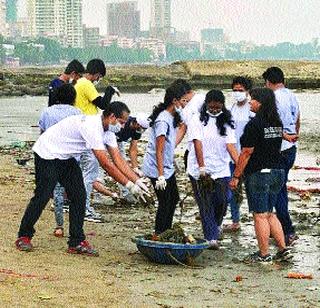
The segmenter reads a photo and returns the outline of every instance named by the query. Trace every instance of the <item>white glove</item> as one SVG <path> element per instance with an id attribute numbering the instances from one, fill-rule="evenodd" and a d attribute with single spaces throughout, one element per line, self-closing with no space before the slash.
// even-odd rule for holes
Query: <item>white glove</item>
<path id="1" fill-rule="evenodd" d="M 120 97 L 120 92 L 118 88 L 114 86 L 112 86 L 112 87 L 117 95 Z"/>
<path id="2" fill-rule="evenodd" d="M 141 178 L 140 178 L 134 183 L 137 185 L 144 191 L 147 193 L 150 193 L 148 188 L 146 184 L 145 186 L 145 184 Z"/>
<path id="3" fill-rule="evenodd" d="M 143 191 L 140 186 L 137 185 L 130 181 L 128 181 L 128 183 L 124 186 L 129 189 L 131 193 L 139 199 L 140 197 L 145 203 L 146 201 L 145 197 L 144 199 L 145 194 L 147 196 L 149 196 L 147 192 Z"/>
<path id="4" fill-rule="evenodd" d="M 120 198 L 118 194 L 115 192 L 114 191 L 111 195 L 111 198 L 116 200 Z"/>
<path id="5" fill-rule="evenodd" d="M 166 186 L 167 185 L 166 180 L 164 176 L 159 176 L 156 182 L 155 187 L 158 190 L 165 190 Z"/>
<path id="6" fill-rule="evenodd" d="M 202 177 L 206 176 L 206 169 L 203 165 L 203 167 L 199 167 L 199 176 Z"/>
<path id="7" fill-rule="evenodd" d="M 133 168 L 133 170 L 139 177 L 143 177 L 144 175 L 142 171 L 137 167 Z"/>

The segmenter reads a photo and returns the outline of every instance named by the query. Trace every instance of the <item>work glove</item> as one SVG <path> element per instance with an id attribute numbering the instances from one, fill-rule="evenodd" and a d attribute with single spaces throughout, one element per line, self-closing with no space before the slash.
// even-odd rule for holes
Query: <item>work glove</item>
<path id="1" fill-rule="evenodd" d="M 155 187 L 158 190 L 165 190 L 166 186 L 167 185 L 166 180 L 164 176 L 159 176 L 156 182 Z"/>
<path id="2" fill-rule="evenodd" d="M 128 182 L 125 186 L 125 187 L 129 189 L 129 190 L 133 195 L 139 199 L 142 199 L 145 203 L 147 202 L 145 198 L 146 195 L 147 197 L 151 196 L 138 185 L 133 183 L 134 182 L 128 181 Z"/>
<path id="3" fill-rule="evenodd" d="M 149 190 L 146 184 L 144 183 L 142 178 L 140 178 L 134 183 L 137 185 L 144 191 L 148 194 L 150 194 Z"/>
<path id="4" fill-rule="evenodd" d="M 143 177 L 144 175 L 142 171 L 137 167 L 133 168 L 133 170 L 139 177 Z"/>
<path id="5" fill-rule="evenodd" d="M 114 86 L 111 86 L 116 94 L 120 97 L 120 92 L 118 88 Z"/>
<path id="6" fill-rule="evenodd" d="M 204 167 L 199 167 L 199 176 L 201 177 L 205 177 L 207 175 L 206 170 L 207 169 L 203 166 Z"/>

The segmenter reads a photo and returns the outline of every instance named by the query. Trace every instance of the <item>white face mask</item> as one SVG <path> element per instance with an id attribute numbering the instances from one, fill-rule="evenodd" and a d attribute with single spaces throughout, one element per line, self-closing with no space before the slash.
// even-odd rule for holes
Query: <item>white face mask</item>
<path id="1" fill-rule="evenodd" d="M 214 117 L 215 118 L 221 115 L 223 113 L 221 110 L 220 112 L 215 114 L 210 112 L 207 110 L 206 112 L 210 117 Z"/>
<path id="2" fill-rule="evenodd" d="M 69 80 L 69 84 L 73 84 L 74 80 L 75 79 L 71 78 Z"/>
<path id="3" fill-rule="evenodd" d="M 100 80 L 100 79 L 93 81 L 94 86 L 97 86 L 99 84 Z"/>
<path id="4" fill-rule="evenodd" d="M 183 109 L 181 106 L 177 107 L 179 106 L 175 106 L 175 109 L 176 113 L 181 114 Z"/>
<path id="5" fill-rule="evenodd" d="M 118 123 L 114 125 L 113 124 L 109 124 L 108 129 L 108 131 L 112 132 L 116 134 L 116 133 L 121 132 L 119 131 L 123 128 L 122 127 L 120 123 Z"/>
<path id="6" fill-rule="evenodd" d="M 234 99 L 238 102 L 244 102 L 242 101 L 246 100 L 247 96 L 246 97 L 246 92 L 234 91 L 233 93 L 232 91 L 232 95 Z"/>

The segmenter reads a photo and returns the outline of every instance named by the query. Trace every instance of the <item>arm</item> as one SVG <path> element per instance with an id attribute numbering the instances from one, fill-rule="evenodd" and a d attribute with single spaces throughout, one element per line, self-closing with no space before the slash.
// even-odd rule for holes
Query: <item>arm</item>
<path id="1" fill-rule="evenodd" d="M 108 86 L 105 91 L 105 93 L 103 97 L 99 96 L 91 102 L 94 104 L 98 107 L 103 110 L 105 110 L 107 106 L 110 102 L 112 98 L 112 97 L 115 93 L 115 89 L 113 87 L 109 86 Z"/>
<path id="2" fill-rule="evenodd" d="M 199 167 L 204 167 L 204 163 L 203 152 L 202 142 L 199 140 L 194 139 L 193 142 L 195 150 L 196 157 Z"/>
<path id="3" fill-rule="evenodd" d="M 113 178 L 118 182 L 124 185 L 126 185 L 129 181 L 127 177 L 122 173 L 120 171 L 107 157 L 107 155 L 105 151 L 103 150 L 92 150 L 94 154 L 99 162 L 102 168 Z"/>
<path id="4" fill-rule="evenodd" d="M 187 128 L 187 127 L 183 122 L 179 127 L 177 134 L 176 141 L 176 146 L 180 144 L 180 143 L 183 139 L 185 135 Z"/>
<path id="5" fill-rule="evenodd" d="M 229 153 L 235 164 L 237 164 L 239 156 L 237 150 L 235 146 L 236 145 L 232 143 L 228 143 L 227 146 L 227 150 Z"/>
<path id="6" fill-rule="evenodd" d="M 129 156 L 132 166 L 133 170 L 135 168 L 138 168 L 138 162 L 137 158 L 138 154 L 138 140 L 131 140 L 129 150 Z"/>
<path id="7" fill-rule="evenodd" d="M 232 190 L 237 188 L 239 182 L 239 178 L 241 177 L 246 166 L 254 150 L 254 147 L 250 147 L 252 148 L 243 148 L 240 154 L 236 168 L 233 174 L 233 177 L 229 184 Z"/>
<path id="8" fill-rule="evenodd" d="M 159 177 L 164 175 L 164 169 L 163 162 L 164 152 L 165 140 L 165 136 L 163 135 L 156 137 L 156 159 L 159 176 Z"/>
<path id="9" fill-rule="evenodd" d="M 119 147 L 112 147 L 108 146 L 107 148 L 110 155 L 114 163 L 121 173 L 125 175 L 131 181 L 135 183 L 139 178 L 133 170 L 129 167 L 128 163 L 124 160 L 118 148 Z"/>
<path id="10" fill-rule="evenodd" d="M 296 123 L 296 134 L 299 135 L 300 129 L 300 112 L 299 112 Z"/>

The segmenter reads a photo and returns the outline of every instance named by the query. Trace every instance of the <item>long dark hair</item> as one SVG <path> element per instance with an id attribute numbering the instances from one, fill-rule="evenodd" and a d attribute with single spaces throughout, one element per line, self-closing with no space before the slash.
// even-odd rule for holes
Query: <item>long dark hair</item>
<path id="1" fill-rule="evenodd" d="M 251 100 L 252 99 L 258 101 L 261 105 L 259 109 L 256 114 L 256 117 L 259 117 L 263 119 L 269 124 L 276 127 L 282 126 L 282 122 L 279 115 L 277 110 L 276 101 L 274 93 L 271 89 L 267 88 L 255 88 L 250 91 Z"/>
<path id="2" fill-rule="evenodd" d="M 208 122 L 210 116 L 207 113 L 207 107 L 210 102 L 218 102 L 222 104 L 222 114 L 219 115 L 216 120 L 216 124 L 218 129 L 221 136 L 225 136 L 226 134 L 226 129 L 225 124 L 227 124 L 232 128 L 234 129 L 234 122 L 232 119 L 231 113 L 225 106 L 225 97 L 222 91 L 213 89 L 206 94 L 205 101 L 201 109 L 200 114 L 200 121 L 204 123 L 204 126 L 206 126 Z"/>
<path id="3" fill-rule="evenodd" d="M 180 100 L 183 96 L 187 93 L 185 87 L 184 87 L 180 85 L 172 85 L 166 89 L 166 91 L 163 103 L 159 103 L 158 105 L 154 106 L 152 114 L 149 116 L 150 122 L 150 126 L 151 128 L 154 124 L 158 116 L 161 112 L 165 110 L 172 104 L 174 99 Z M 182 121 L 180 115 L 176 112 L 174 115 L 174 124 L 173 122 L 174 127 L 177 127 Z"/>

